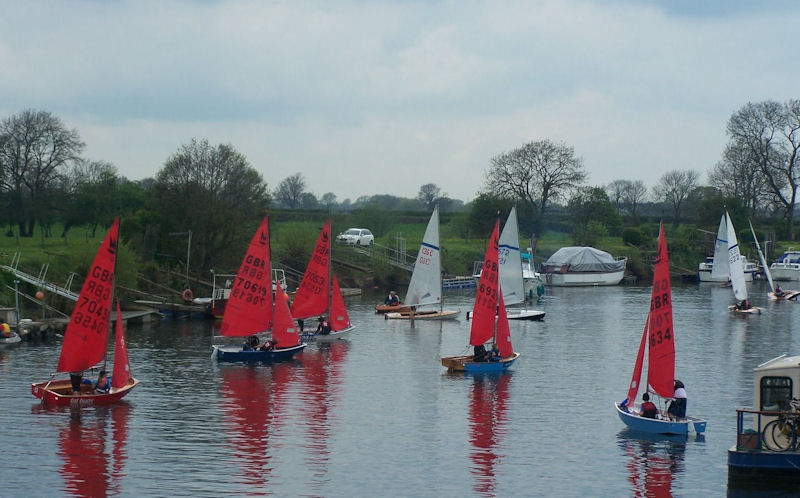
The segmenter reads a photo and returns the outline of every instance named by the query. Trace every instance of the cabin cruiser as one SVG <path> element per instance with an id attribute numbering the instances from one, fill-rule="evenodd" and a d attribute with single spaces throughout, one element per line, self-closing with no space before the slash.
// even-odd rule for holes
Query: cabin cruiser
<path id="1" fill-rule="evenodd" d="M 712 277 L 712 273 L 714 258 L 713 256 L 708 256 L 704 261 L 699 263 L 698 268 L 698 277 L 700 282 L 724 282 L 728 281 L 728 277 Z M 759 272 L 759 266 L 754 262 L 749 262 L 743 255 L 744 272 L 745 282 L 752 282 Z"/>
<path id="2" fill-rule="evenodd" d="M 785 252 L 774 262 L 770 265 L 770 269 L 773 280 L 788 281 L 800 281 L 800 251 L 795 251 L 790 248 Z"/>
<path id="3" fill-rule="evenodd" d="M 584 286 L 617 285 L 623 278 L 626 266 L 627 258 L 623 257 L 615 258 L 607 252 L 591 247 L 581 247 L 572 246 L 561 248 L 546 261 L 540 265 L 540 271 L 547 285 L 558 286 Z"/>

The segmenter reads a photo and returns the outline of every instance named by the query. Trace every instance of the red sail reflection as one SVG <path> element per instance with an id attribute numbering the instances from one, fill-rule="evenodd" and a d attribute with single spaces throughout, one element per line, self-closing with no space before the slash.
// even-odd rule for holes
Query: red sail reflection
<path id="1" fill-rule="evenodd" d="M 239 482 L 252 484 L 262 488 L 269 480 L 272 469 L 270 465 L 269 437 L 283 425 L 280 415 L 280 408 L 284 399 L 296 365 L 289 363 L 279 363 L 266 368 L 250 366 L 234 366 L 223 368 L 221 388 L 227 433 L 234 450 L 234 456 L 240 461 L 241 477 Z"/>
<path id="2" fill-rule="evenodd" d="M 130 406 L 123 402 L 114 406 L 98 408 L 93 412 L 72 411 L 69 425 L 60 432 L 58 441 L 59 445 L 59 455 L 63 462 L 61 473 L 64 480 L 64 489 L 67 493 L 77 496 L 103 496 L 120 493 L 126 458 L 127 424 Z M 110 446 L 111 452 L 107 452 L 107 440 L 109 435 L 108 420 L 109 411 L 111 416 Z"/>
<path id="3" fill-rule="evenodd" d="M 474 376 L 470 399 L 469 417 L 471 430 L 470 439 L 473 449 L 471 456 L 473 463 L 471 473 L 477 478 L 473 489 L 480 495 L 495 495 L 496 491 L 495 470 L 495 464 L 498 457 L 497 448 L 505 432 L 506 413 L 511 373 L 507 372 L 500 375 Z"/>
<path id="4" fill-rule="evenodd" d="M 340 368 L 346 357 L 348 343 L 341 341 L 329 343 L 319 343 L 319 350 L 313 351 L 305 350 L 300 358 L 303 367 L 307 398 L 303 412 L 304 418 L 303 422 L 311 441 L 309 446 L 312 451 L 309 463 L 313 466 L 325 469 L 329 458 L 328 441 L 331 431 L 330 410 L 336 403 L 336 396 L 340 379 Z M 325 470 L 318 470 L 314 473 L 320 474 Z"/>
<path id="5" fill-rule="evenodd" d="M 628 460 L 626 466 L 629 472 L 629 480 L 635 497 L 664 498 L 673 497 L 672 486 L 674 476 L 683 473 L 686 440 L 684 436 L 674 438 L 654 436 L 650 437 L 638 433 L 629 437 L 621 437 L 620 441 Z"/>

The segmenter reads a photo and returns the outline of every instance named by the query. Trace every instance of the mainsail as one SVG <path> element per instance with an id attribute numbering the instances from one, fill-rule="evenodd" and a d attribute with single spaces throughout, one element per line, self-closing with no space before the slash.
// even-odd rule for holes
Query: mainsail
<path id="1" fill-rule="evenodd" d="M 470 344 L 474 346 L 481 345 L 494 337 L 495 323 L 498 307 L 498 242 L 499 222 L 496 221 L 487 249 L 482 269 L 473 309 L 470 337 Z"/>
<path id="2" fill-rule="evenodd" d="M 439 215 L 438 206 L 436 206 L 427 226 L 414 268 L 404 304 L 410 306 L 441 304 L 441 269 L 439 231 Z"/>
<path id="3" fill-rule="evenodd" d="M 295 295 L 291 310 L 294 318 L 299 319 L 304 319 L 324 314 L 328 310 L 330 297 L 330 220 L 328 220 L 319 236 L 308 265 Z"/>
<path id="4" fill-rule="evenodd" d="M 523 283 L 521 258 L 516 208 L 513 206 L 499 238 L 499 251 L 498 255 L 499 271 L 499 281 L 506 304 L 515 304 L 524 302 L 525 298 Z"/>
<path id="5" fill-rule="evenodd" d="M 743 258 L 740 252 L 736 234 L 730 217 L 726 212 L 727 224 L 728 256 L 728 262 L 730 269 L 730 278 L 735 298 L 740 301 L 746 300 L 748 296 L 744 275 L 744 267 Z"/>

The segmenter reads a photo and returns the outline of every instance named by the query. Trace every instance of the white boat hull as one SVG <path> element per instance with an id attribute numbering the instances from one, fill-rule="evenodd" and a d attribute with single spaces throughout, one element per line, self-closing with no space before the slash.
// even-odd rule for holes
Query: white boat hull
<path id="1" fill-rule="evenodd" d="M 624 270 L 610 272 L 588 272 L 546 273 L 542 274 L 547 285 L 556 286 L 603 286 L 618 285 L 624 276 Z"/>
<path id="2" fill-rule="evenodd" d="M 773 280 L 782 281 L 800 281 L 800 264 L 794 264 L 774 263 L 770 266 L 770 270 Z"/>

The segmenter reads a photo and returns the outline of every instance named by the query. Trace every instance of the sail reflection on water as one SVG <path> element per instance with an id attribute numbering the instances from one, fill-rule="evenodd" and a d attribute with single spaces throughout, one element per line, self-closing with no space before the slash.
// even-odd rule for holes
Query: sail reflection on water
<path id="1" fill-rule="evenodd" d="M 58 437 L 58 455 L 62 461 L 61 474 L 64 481 L 63 491 L 74 496 L 103 496 L 119 494 L 122 490 L 121 481 L 125 474 L 128 417 L 132 407 L 124 402 L 112 406 L 99 407 L 89 411 L 83 410 L 71 410 L 68 425 L 60 430 Z M 112 424 L 109 430 L 109 418 Z"/>
<path id="2" fill-rule="evenodd" d="M 634 497 L 653 497 L 657 498 L 673 496 L 673 480 L 678 478 L 685 473 L 684 459 L 688 437 L 680 435 L 671 436 L 642 433 L 626 429 L 618 433 L 618 444 L 627 458 L 628 479 Z M 700 435 L 696 440 L 700 440 L 704 437 Z"/>
<path id="3" fill-rule="evenodd" d="M 470 471 L 475 478 L 473 488 L 476 493 L 485 496 L 494 496 L 496 492 L 495 467 L 499 456 L 497 451 L 507 430 L 507 424 L 506 415 L 510 384 L 512 376 L 511 371 L 498 374 L 474 375 L 469 404 L 470 440 L 472 447 L 470 456 L 472 463 Z"/>

